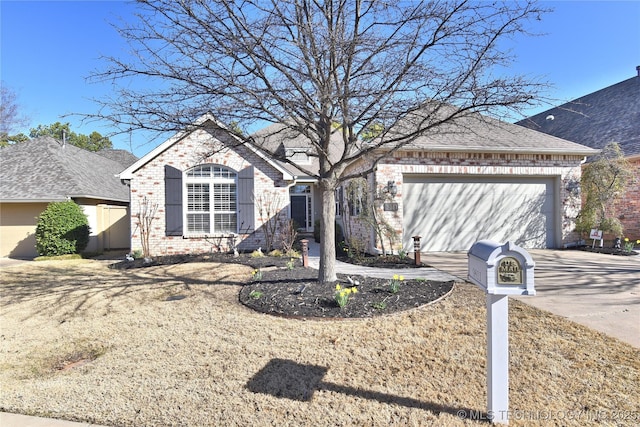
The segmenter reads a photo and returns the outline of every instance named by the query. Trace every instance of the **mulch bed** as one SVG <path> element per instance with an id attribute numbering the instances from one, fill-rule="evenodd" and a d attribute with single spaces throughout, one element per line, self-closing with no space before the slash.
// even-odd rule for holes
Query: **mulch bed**
<path id="1" fill-rule="evenodd" d="M 638 255 L 638 252 L 634 251 L 635 250 L 627 251 L 610 247 L 600 247 L 596 246 L 594 247 L 587 245 L 579 246 L 571 249 L 589 252 L 613 255 L 624 256 L 629 256 Z"/>
<path id="2" fill-rule="evenodd" d="M 239 298 L 244 305 L 261 312 L 288 317 L 305 318 L 360 318 L 371 317 L 394 313 L 423 306 L 448 294 L 453 289 L 453 282 L 444 282 L 409 280 L 403 280 L 397 293 L 391 293 L 388 279 L 383 279 L 359 276 L 351 276 L 351 280 L 358 283 L 357 292 L 350 294 L 348 303 L 340 308 L 336 301 L 336 285 L 346 288 L 352 287 L 346 276 L 338 274 L 338 282 L 322 285 L 317 282 L 317 270 L 296 268 L 292 270 L 281 269 L 264 271 L 262 279 L 243 286 Z"/>
<path id="3" fill-rule="evenodd" d="M 365 318 L 386 315 L 420 307 L 443 297 L 452 291 L 454 283 L 411 279 L 402 280 L 398 292 L 392 293 L 387 279 L 358 276 L 351 276 L 351 280 L 358 283 L 357 287 L 358 292 L 350 295 L 349 302 L 343 307 L 339 307 L 335 299 L 337 283 L 343 287 L 352 287 L 347 276 L 338 274 L 338 282 L 322 285 L 317 282 L 318 270 L 302 268 L 299 258 L 294 261 L 294 269 L 286 268 L 291 259 L 287 257 L 253 257 L 249 254 L 240 254 L 236 257 L 226 253 L 208 253 L 206 254 L 189 254 L 154 257 L 150 262 L 140 259 L 115 263 L 108 267 L 115 269 L 130 269 L 195 262 L 217 262 L 242 264 L 261 271 L 262 277 L 258 280 L 247 279 L 247 284 L 243 286 L 239 294 L 239 301 L 246 306 L 259 312 L 291 318 Z M 401 264 L 407 268 L 416 267 L 408 262 L 400 263 L 390 262 L 384 257 L 366 257 L 368 267 L 377 266 L 388 268 L 397 268 Z"/>

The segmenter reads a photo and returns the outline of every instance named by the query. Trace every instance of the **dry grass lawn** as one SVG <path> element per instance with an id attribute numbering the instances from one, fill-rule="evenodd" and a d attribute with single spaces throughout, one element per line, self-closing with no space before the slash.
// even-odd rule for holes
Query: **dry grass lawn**
<path id="1" fill-rule="evenodd" d="M 239 288 L 250 277 L 250 267 L 197 263 L 129 270 L 111 270 L 101 261 L 78 260 L 37 262 L 2 268 L 0 284 L 0 410 L 120 426 L 428 426 L 486 425 L 484 420 L 470 420 L 469 414 L 483 415 L 486 410 L 485 358 L 485 297 L 472 285 L 458 284 L 448 298 L 414 311 L 375 319 L 306 321 L 283 319 L 253 312 L 238 303 Z M 511 425 L 554 425 L 571 426 L 640 424 L 640 350 L 559 317 L 510 300 L 510 393 Z"/>

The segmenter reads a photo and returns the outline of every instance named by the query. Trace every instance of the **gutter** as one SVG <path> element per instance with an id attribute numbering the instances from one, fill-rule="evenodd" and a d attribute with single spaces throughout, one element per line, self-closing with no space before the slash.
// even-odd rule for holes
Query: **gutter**
<path id="1" fill-rule="evenodd" d="M 439 146 L 437 147 L 420 148 L 412 147 L 404 147 L 397 150 L 396 152 L 428 152 L 433 153 L 438 152 L 481 153 L 504 154 L 553 154 L 562 155 L 585 156 L 591 156 L 600 152 L 600 150 L 592 149 L 578 150 L 570 151 L 559 149 L 535 149 L 531 148 L 523 149 L 514 148 L 510 149 L 500 148 L 470 147 L 457 147 Z"/>
<path id="2" fill-rule="evenodd" d="M 45 203 L 65 201 L 70 200 L 66 197 L 61 197 L 59 198 L 48 198 L 36 199 L 32 198 L 28 199 L 20 199 L 18 198 L 14 199 L 10 198 L 4 199 L 0 199 L 0 203 Z"/>

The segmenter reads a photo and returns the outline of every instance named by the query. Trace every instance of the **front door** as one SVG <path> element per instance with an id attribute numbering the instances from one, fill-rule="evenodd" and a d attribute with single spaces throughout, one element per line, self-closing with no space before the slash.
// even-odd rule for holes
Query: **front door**
<path id="1" fill-rule="evenodd" d="M 312 216 L 311 205 L 312 197 L 310 185 L 297 185 L 290 188 L 290 195 L 291 217 L 295 222 L 298 229 L 302 229 L 306 231 L 311 230 L 312 224 Z"/>

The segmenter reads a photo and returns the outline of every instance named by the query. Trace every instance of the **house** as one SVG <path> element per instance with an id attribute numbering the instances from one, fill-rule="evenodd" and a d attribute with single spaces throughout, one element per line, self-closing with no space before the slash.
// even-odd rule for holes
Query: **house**
<path id="1" fill-rule="evenodd" d="M 119 177 L 131 187 L 132 233 L 132 249 L 142 248 L 141 234 L 135 230 L 144 206 L 152 206 L 156 213 L 149 239 L 152 255 L 207 252 L 227 249 L 235 245 L 242 250 L 268 247 L 266 232 L 270 225 L 290 218 L 294 218 L 300 230 L 313 231 L 313 219 L 317 217 L 320 207 L 320 194 L 315 187 L 315 179 L 292 164 L 270 158 L 261 150 L 249 145 L 245 145 L 218 124 L 210 115 L 206 114 L 197 120 L 193 129 L 178 133 L 161 144 L 121 173 Z M 317 162 L 307 156 L 305 147 L 308 143 L 282 126 L 274 125 L 253 135 L 254 140 L 274 151 L 280 150 L 307 171 L 317 169 Z"/>
<path id="2" fill-rule="evenodd" d="M 107 150 L 95 153 L 64 143 L 50 137 L 43 137 L 0 148 L 0 257 L 28 258 L 37 256 L 35 237 L 37 218 L 50 202 L 73 200 L 82 207 L 89 220 L 91 238 L 85 251 L 94 252 L 113 249 L 129 249 L 130 242 L 129 211 L 129 190 L 116 176 L 136 159 L 133 155 L 123 150 Z"/>
<path id="3" fill-rule="evenodd" d="M 640 238 L 640 66 L 636 67 L 637 75 L 633 77 L 538 114 L 521 121 L 516 124 L 600 150 L 609 142 L 617 142 L 621 148 L 627 161 L 632 165 L 636 179 L 628 188 L 624 199 L 614 206 L 616 213 L 624 227 L 625 235 L 635 239 Z"/>
<path id="4" fill-rule="evenodd" d="M 365 193 L 350 193 L 346 182 L 336 201 L 339 219 L 369 252 L 380 252 L 383 244 L 361 216 L 363 212 L 351 198 L 363 198 L 363 194 L 383 195 L 376 206 L 378 216 L 389 224 L 394 236 L 393 250 L 413 251 L 413 236 L 421 235 L 421 251 L 467 250 L 478 239 L 510 240 L 529 248 L 555 248 L 578 240 L 573 231 L 573 222 L 580 207 L 580 198 L 575 186 L 579 181 L 582 161 L 597 150 L 518 126 L 477 115 L 468 117 L 453 128 L 419 138 L 403 149 L 389 154 L 367 178 Z M 152 204 L 157 211 L 149 237 L 152 255 L 227 250 L 235 244 L 241 249 L 265 247 L 265 228 L 273 218 L 294 218 L 301 229 L 311 231 L 320 211 L 319 193 L 314 178 L 299 169 L 314 170 L 314 160 L 305 153 L 305 139 L 288 133 L 286 127 L 266 129 L 252 136 L 262 145 L 281 149 L 296 166 L 270 158 L 257 148 L 239 143 L 238 139 L 220 127 L 210 115 L 199 118 L 193 129 L 180 132 L 157 147 L 119 175 L 131 188 L 132 230 L 144 205 Z M 361 156 L 345 173 L 367 169 L 373 160 Z M 141 246 L 141 235 L 133 231 L 132 249 Z"/>
<path id="5" fill-rule="evenodd" d="M 509 240 L 525 248 L 557 248 L 570 244 L 579 238 L 573 231 L 574 221 L 580 207 L 580 198 L 576 190 L 581 174 L 580 166 L 586 156 L 595 154 L 596 150 L 548 135 L 474 113 L 438 128 L 437 133 L 424 135 L 380 161 L 368 181 L 380 200 L 376 207 L 376 215 L 394 235 L 394 242 L 387 242 L 384 249 L 414 251 L 414 236 L 419 236 L 420 252 L 456 251 L 467 250 L 478 240 L 487 239 L 503 242 Z M 369 230 L 360 228 L 359 235 L 371 249 L 380 252 L 385 242 Z M 363 158 L 348 171 L 369 168 L 369 159 Z M 356 215 L 345 219 L 358 228 Z"/>

